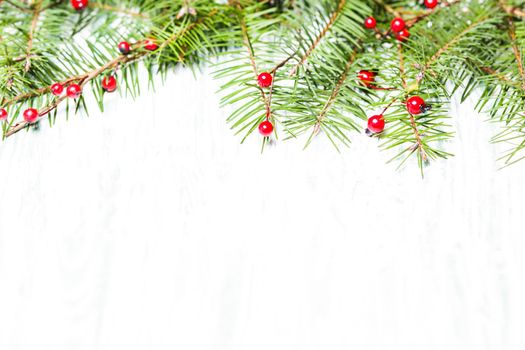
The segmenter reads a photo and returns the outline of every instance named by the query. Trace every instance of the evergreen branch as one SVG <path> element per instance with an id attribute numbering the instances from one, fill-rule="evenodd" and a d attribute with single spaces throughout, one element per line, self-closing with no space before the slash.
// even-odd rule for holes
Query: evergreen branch
<path id="1" fill-rule="evenodd" d="M 337 8 L 331 15 L 329 20 L 318 35 L 314 41 L 306 51 L 304 55 L 300 59 L 298 63 L 293 67 L 290 73 L 290 77 L 291 76 L 295 75 L 300 66 L 304 65 L 308 58 L 319 44 L 323 38 L 334 24 L 342 11 L 346 3 L 346 0 L 340 0 Z"/>
<path id="2" fill-rule="evenodd" d="M 173 35 L 159 45 L 158 51 L 141 51 L 131 56 L 121 55 L 112 59 L 94 70 L 78 75 L 69 78 L 59 83 L 65 85 L 72 82 L 77 82 L 82 89 L 88 82 L 92 81 L 103 73 L 116 67 L 136 61 L 148 55 L 160 51 L 171 43 L 178 40 L 185 35 L 190 30 L 199 24 L 203 23 L 206 19 L 212 17 L 218 12 L 215 8 L 207 16 L 202 18 L 198 21 L 192 23 L 182 29 L 177 33 Z M 10 100 L 3 102 L 5 106 L 50 92 L 50 87 L 44 87 L 29 93 L 20 94 Z M 61 96 L 44 108 L 39 111 L 39 117 L 47 115 L 52 111 L 57 108 L 60 103 L 66 99 L 66 96 Z M 27 122 L 23 121 L 8 128 L 3 137 L 6 138 L 22 130 L 31 124 Z M 134 49 L 138 48 L 143 42 L 138 42 L 131 47 Z"/>
<path id="3" fill-rule="evenodd" d="M 77 81 L 82 88 L 89 82 L 100 75 L 102 73 L 119 65 L 135 61 L 148 53 L 146 52 L 141 52 L 133 56 L 128 56 L 122 55 L 113 59 L 100 67 L 94 70 L 75 77 L 70 78 L 63 83 Z M 39 111 L 39 116 L 44 116 L 56 108 L 62 101 L 66 99 L 66 96 L 61 96 L 48 106 Z M 30 125 L 27 121 L 23 121 L 10 127 L 7 131 L 4 136 L 6 138 L 14 134 Z M 48 91 L 47 87 L 44 91 Z"/>
<path id="4" fill-rule="evenodd" d="M 422 76 L 430 67 L 433 64 L 445 53 L 452 47 L 457 43 L 468 33 L 477 26 L 482 23 L 489 17 L 484 16 L 479 18 L 466 27 L 466 28 L 456 35 L 449 40 L 434 53 L 427 61 L 423 66 L 421 72 Z"/>
<path id="5" fill-rule="evenodd" d="M 29 28 L 28 40 L 25 59 L 26 62 L 24 68 L 26 72 L 28 72 L 31 66 L 31 52 L 33 45 L 34 35 L 37 25 L 41 10 L 40 8 L 42 3 L 42 0 L 38 0 L 35 5 L 35 6 L 31 23 L 30 30 Z"/>
<path id="6" fill-rule="evenodd" d="M 495 77 L 499 80 L 510 85 L 514 85 L 514 86 L 519 88 L 519 84 L 517 84 L 511 80 L 501 73 L 497 72 L 497 71 L 490 67 L 484 66 L 480 67 L 479 67 L 482 71 L 490 75 Z"/>
<path id="7" fill-rule="evenodd" d="M 522 81 L 522 88 L 525 88 L 525 72 L 523 64 L 522 57 L 520 50 L 517 43 L 516 32 L 515 26 L 511 16 L 509 14 L 508 19 L 508 34 L 510 39 L 511 45 L 516 62 L 517 68 Z M 500 7 L 504 8 L 505 5 L 500 0 Z"/>
<path id="8" fill-rule="evenodd" d="M 252 44 L 249 36 L 248 29 L 245 19 L 242 15 L 238 15 L 242 35 L 244 44 L 248 52 L 251 67 L 253 71 L 256 81 L 259 75 L 255 59 L 255 56 Z M 271 115 L 271 107 L 270 102 L 266 95 L 266 94 L 262 88 L 259 88 L 262 99 L 266 109 L 266 118 L 269 118 Z M 276 69 L 272 73 L 272 78 L 274 77 Z"/>
<path id="9" fill-rule="evenodd" d="M 340 78 L 334 88 L 331 94 L 320 112 L 317 117 L 317 121 L 314 126 L 314 134 L 318 133 L 321 124 L 323 120 L 332 106 L 338 95 L 343 85 L 347 78 L 348 73 L 354 62 L 357 54 L 357 49 L 354 49 L 348 60 L 342 73 Z"/>
<path id="10" fill-rule="evenodd" d="M 423 142 L 414 117 L 410 112 L 409 116 L 410 123 L 416 142 L 417 148 L 422 160 L 425 161 L 427 160 L 427 156 L 424 147 Z M 402 48 L 402 46 L 399 42 L 398 46 L 399 64 L 400 75 L 403 87 L 406 92 L 407 89 L 407 84 L 404 77 L 405 76 L 404 59 Z"/>

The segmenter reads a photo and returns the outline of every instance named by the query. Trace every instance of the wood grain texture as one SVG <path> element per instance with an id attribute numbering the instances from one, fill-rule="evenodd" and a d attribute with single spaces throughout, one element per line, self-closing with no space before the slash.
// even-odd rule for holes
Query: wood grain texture
<path id="1" fill-rule="evenodd" d="M 241 146 L 224 121 L 227 111 L 219 110 L 214 92 L 219 86 L 206 73 L 195 80 L 188 71 L 179 71 L 162 87 L 133 101 L 110 95 L 106 113 L 100 115 L 93 107 L 91 117 L 74 117 L 50 129 L 44 124 L 38 133 L 20 133 L 0 146 L 0 350 L 154 349 L 300 350 L 329 349 L 521 350 L 525 348 L 525 253 L 525 231 L 523 227 L 525 162 L 498 172 L 496 160 L 501 148 L 487 143 L 497 126 L 483 122 L 484 117 L 473 112 L 472 103 L 451 106 L 457 138 L 447 146 L 457 157 L 431 165 L 422 181 L 415 163 L 400 171 L 384 163 L 389 155 L 377 149 L 377 142 L 362 135 L 355 136 L 352 148 L 339 154 L 320 137 L 304 152 L 302 142 L 280 142 L 261 155 L 257 135 Z"/>

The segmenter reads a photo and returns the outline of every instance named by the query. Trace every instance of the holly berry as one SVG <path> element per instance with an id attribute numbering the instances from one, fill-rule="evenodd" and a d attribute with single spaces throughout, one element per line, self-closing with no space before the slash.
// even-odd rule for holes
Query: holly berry
<path id="1" fill-rule="evenodd" d="M 410 36 L 410 34 L 408 30 L 406 29 L 404 29 L 402 30 L 396 34 L 396 38 L 398 41 L 402 41 L 402 42 L 407 40 Z"/>
<path id="2" fill-rule="evenodd" d="M 375 28 L 376 26 L 376 19 L 373 17 L 371 16 L 366 18 L 364 24 L 366 28 L 371 29 Z"/>
<path id="3" fill-rule="evenodd" d="M 368 87 L 373 84 L 373 83 L 375 79 L 375 75 L 373 72 L 365 70 L 361 70 L 358 74 L 358 77 L 361 82 Z"/>
<path id="4" fill-rule="evenodd" d="M 102 79 L 102 83 L 101 84 L 104 91 L 109 92 L 114 92 L 117 88 L 117 82 L 114 76 L 111 76 L 107 77 L 107 76 Z"/>
<path id="5" fill-rule="evenodd" d="M 372 132 L 373 133 L 379 133 L 383 131 L 385 126 L 385 122 L 383 116 L 384 115 L 374 115 L 368 119 L 368 130 Z"/>
<path id="6" fill-rule="evenodd" d="M 260 73 L 257 79 L 258 81 L 258 85 L 263 88 L 264 88 L 268 87 L 272 85 L 273 78 L 271 74 L 267 72 Z"/>
<path id="7" fill-rule="evenodd" d="M 399 17 L 395 17 L 391 22 L 391 26 L 390 26 L 393 32 L 398 32 L 402 31 L 405 27 L 405 23 L 403 19 Z"/>
<path id="8" fill-rule="evenodd" d="M 26 122 L 31 123 L 35 122 L 38 118 L 38 112 L 36 109 L 32 108 L 27 108 L 23 113 L 23 117 Z"/>
<path id="9" fill-rule="evenodd" d="M 424 0 L 424 3 L 425 7 L 430 8 L 428 9 L 432 9 L 434 8 L 438 5 L 439 1 L 437 0 Z"/>
<path id="10" fill-rule="evenodd" d="M 419 114 L 425 111 L 425 101 L 419 96 L 413 96 L 408 99 L 406 103 L 407 109 L 411 114 L 416 115 L 414 114 Z"/>
<path id="11" fill-rule="evenodd" d="M 61 95 L 64 89 L 64 86 L 62 84 L 58 83 L 54 83 L 50 88 L 53 95 L 57 96 Z"/>
<path id="12" fill-rule="evenodd" d="M 258 128 L 260 133 L 262 136 L 267 137 L 271 135 L 273 131 L 274 128 L 272 123 L 270 121 L 266 120 L 261 123 L 260 124 Z"/>
<path id="13" fill-rule="evenodd" d="M 154 39 L 146 39 L 144 42 L 144 48 L 149 51 L 154 51 L 158 49 L 159 47 L 156 43 Z"/>
<path id="14" fill-rule="evenodd" d="M 78 11 L 83 9 L 88 6 L 88 0 L 70 0 L 71 4 L 74 9 Z"/>
<path id="15" fill-rule="evenodd" d="M 82 88 L 77 84 L 72 84 L 67 87 L 66 92 L 67 97 L 72 98 L 78 98 L 82 93 Z"/>
<path id="16" fill-rule="evenodd" d="M 121 54 L 126 55 L 130 53 L 131 49 L 130 45 L 128 42 L 124 41 L 118 44 L 118 50 L 119 50 Z"/>
<path id="17" fill-rule="evenodd" d="M 7 119 L 8 115 L 7 111 L 3 108 L 1 108 L 0 111 L 0 121 L 3 121 Z"/>

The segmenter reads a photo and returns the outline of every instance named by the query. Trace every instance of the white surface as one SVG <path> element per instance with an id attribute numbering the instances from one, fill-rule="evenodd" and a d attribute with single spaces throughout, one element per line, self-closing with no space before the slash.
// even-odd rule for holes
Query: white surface
<path id="1" fill-rule="evenodd" d="M 217 83 L 205 74 L 196 80 L 185 70 L 174 75 L 154 94 L 146 93 L 136 101 L 123 102 L 118 96 L 111 96 L 104 115 L 92 108 L 90 118 L 74 117 L 49 130 L 45 123 L 39 133 L 20 133 L 0 146 L 0 350 L 152 349 L 325 350 L 353 349 L 408 350 L 525 349 L 525 232 L 523 228 L 525 163 L 497 172 L 498 148 L 487 143 L 495 127 L 482 121 L 469 104 L 453 107 L 457 137 L 448 147 L 457 157 L 431 165 L 422 181 L 414 163 L 400 172 L 383 162 L 390 156 L 377 150 L 377 142 L 362 135 L 355 136 L 352 148 L 339 154 L 321 137 L 303 152 L 303 142 L 280 142 L 261 154 L 257 135 L 241 146 L 224 121 L 227 112 L 217 108 Z"/>

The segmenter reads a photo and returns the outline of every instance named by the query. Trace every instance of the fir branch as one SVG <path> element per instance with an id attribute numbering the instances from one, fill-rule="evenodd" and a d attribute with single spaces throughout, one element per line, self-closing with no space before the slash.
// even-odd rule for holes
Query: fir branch
<path id="1" fill-rule="evenodd" d="M 320 32 L 314 41 L 309 47 L 296 65 L 292 69 L 290 72 L 290 77 L 296 74 L 300 66 L 304 65 L 308 58 L 319 44 L 321 41 L 329 31 L 336 21 L 343 9 L 346 3 L 346 0 L 340 0 L 337 8 L 332 14 L 329 20 Z"/>
<path id="2" fill-rule="evenodd" d="M 510 40 L 516 63 L 520 77 L 521 77 L 522 83 L 521 85 L 522 89 L 525 88 L 525 72 L 521 52 L 519 47 L 517 43 L 516 32 L 515 26 L 511 16 L 509 14 L 508 19 L 508 33 Z M 500 5 L 503 9 L 505 5 L 500 1 Z"/>
<path id="3" fill-rule="evenodd" d="M 133 56 L 128 56 L 122 55 L 113 59 L 100 67 L 94 70 L 75 77 L 70 78 L 63 82 L 64 84 L 69 83 L 74 81 L 79 83 L 82 88 L 89 82 L 100 75 L 102 73 L 119 65 L 135 61 L 144 56 L 147 52 L 143 51 Z M 4 135 L 5 139 L 10 136 L 25 128 L 30 125 L 27 121 L 23 121 L 10 127 Z M 66 99 L 66 96 L 61 96 L 45 108 L 39 111 L 39 117 L 44 116 L 56 108 L 62 101 Z M 14 100 L 20 100 L 19 96 L 8 102 L 7 105 Z M 42 90 L 47 91 L 48 87 Z"/>
<path id="4" fill-rule="evenodd" d="M 331 94 L 320 112 L 317 117 L 317 121 L 314 126 L 314 134 L 318 133 L 322 122 L 339 94 L 340 91 L 347 78 L 348 73 L 354 62 L 357 54 L 357 49 L 354 49 L 348 60 L 342 73 L 340 78 L 334 88 Z"/>
<path id="5" fill-rule="evenodd" d="M 248 31 L 248 28 L 245 20 L 242 15 L 238 15 L 240 26 L 244 44 L 248 52 L 249 59 L 256 81 L 259 75 L 257 65 L 255 59 L 255 55 Z M 259 87 L 261 97 L 265 106 L 266 110 L 266 118 L 270 118 L 271 114 L 271 108 L 270 101 L 263 89 Z M 276 68 L 272 75 L 274 79 Z"/>
<path id="6" fill-rule="evenodd" d="M 42 0 L 37 0 L 34 6 L 33 16 L 30 27 L 28 36 L 28 40 L 25 59 L 25 63 L 24 68 L 27 73 L 31 66 L 31 52 L 33 45 L 34 36 L 38 21 L 41 11 Z"/>
<path id="7" fill-rule="evenodd" d="M 427 160 L 427 156 L 424 147 L 423 142 L 414 117 L 410 112 L 409 117 L 410 123 L 414 136 L 416 143 L 416 145 L 422 160 L 425 161 Z M 403 47 L 399 42 L 398 46 L 399 66 L 400 74 L 403 88 L 406 92 L 407 88 L 407 84 L 405 80 L 405 73 L 404 62 Z"/>
<path id="8" fill-rule="evenodd" d="M 93 70 L 79 75 L 74 76 L 60 82 L 63 86 L 75 81 L 83 88 L 88 83 L 92 81 L 108 70 L 114 69 L 119 66 L 131 63 L 149 55 L 160 52 L 169 44 L 178 40 L 184 36 L 189 31 L 209 18 L 214 16 L 218 11 L 214 9 L 206 16 L 188 25 L 176 33 L 160 44 L 157 51 L 140 51 L 130 56 L 122 55 L 112 59 L 104 64 Z M 28 93 L 21 94 L 9 100 L 4 101 L 3 105 L 8 106 L 14 103 L 39 96 L 50 91 L 50 87 L 44 87 Z M 45 116 L 58 107 L 59 104 L 67 98 L 63 96 L 56 99 L 50 104 L 39 111 L 39 117 Z M 4 139 L 29 126 L 30 123 L 23 121 L 13 125 L 6 130 L 4 134 Z M 137 42 L 131 48 L 138 49 L 143 42 Z"/>
<path id="9" fill-rule="evenodd" d="M 458 43 L 462 38 L 476 27 L 488 19 L 488 15 L 485 15 L 478 18 L 464 29 L 456 35 L 454 36 L 438 49 L 426 62 L 421 69 L 421 77 L 423 77 L 426 71 L 444 54 L 452 47 Z"/>

